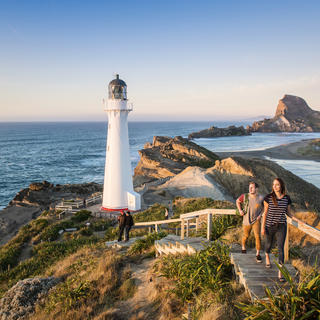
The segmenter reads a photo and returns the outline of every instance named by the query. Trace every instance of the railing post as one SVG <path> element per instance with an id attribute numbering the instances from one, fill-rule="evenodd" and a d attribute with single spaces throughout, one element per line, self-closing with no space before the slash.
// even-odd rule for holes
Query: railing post
<path id="1" fill-rule="evenodd" d="M 151 225 L 148 229 L 148 233 L 151 233 Z"/>
<path id="2" fill-rule="evenodd" d="M 196 234 L 198 232 L 199 226 L 199 219 L 197 216 L 196 221 Z"/>
<path id="3" fill-rule="evenodd" d="M 207 240 L 210 240 L 211 239 L 212 223 L 212 217 L 211 213 L 208 213 L 207 216 Z"/>
<path id="4" fill-rule="evenodd" d="M 155 224 L 155 232 L 158 233 L 158 224 Z"/>
<path id="5" fill-rule="evenodd" d="M 289 223 L 287 218 L 287 227 L 286 225 L 287 229 L 286 238 L 284 246 L 284 261 L 285 263 L 289 262 Z"/>
<path id="6" fill-rule="evenodd" d="M 181 240 L 185 239 L 184 238 L 185 223 L 185 219 L 182 219 L 181 222 Z"/>
<path id="7" fill-rule="evenodd" d="M 187 222 L 186 235 L 186 237 L 189 237 L 189 233 L 190 219 L 188 219 Z"/>

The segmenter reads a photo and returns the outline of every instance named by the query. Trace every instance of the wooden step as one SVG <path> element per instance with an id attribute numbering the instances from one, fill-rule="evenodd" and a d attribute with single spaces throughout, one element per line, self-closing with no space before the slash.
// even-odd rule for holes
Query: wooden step
<path id="1" fill-rule="evenodd" d="M 246 254 L 244 254 L 237 252 L 232 252 L 232 249 L 230 255 L 231 262 L 234 266 L 235 273 L 238 281 L 242 284 L 252 300 L 264 298 L 266 296 L 265 291 L 265 287 L 269 287 L 272 293 L 276 292 L 278 290 L 285 289 L 289 285 L 284 283 L 280 283 L 278 279 L 278 269 L 275 263 L 278 259 L 272 254 L 270 254 L 270 259 L 272 266 L 271 268 L 265 268 L 265 255 L 263 252 L 261 255 L 263 263 L 256 263 L 256 254 L 255 250 L 248 250 Z M 292 265 L 287 263 L 285 266 L 288 271 L 293 278 L 297 280 L 297 271 Z"/>

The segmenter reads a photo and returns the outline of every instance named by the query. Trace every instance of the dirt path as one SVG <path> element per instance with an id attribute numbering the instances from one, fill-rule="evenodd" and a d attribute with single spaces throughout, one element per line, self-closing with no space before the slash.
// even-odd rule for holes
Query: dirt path
<path id="1" fill-rule="evenodd" d="M 134 264 L 130 265 L 132 272 L 132 278 L 134 278 L 137 289 L 133 297 L 125 301 L 121 301 L 115 305 L 115 309 L 113 313 L 114 319 L 123 320 L 134 320 L 157 319 L 156 312 L 158 308 L 156 296 L 157 294 L 154 282 L 152 278 L 152 267 L 155 260 L 153 259 L 145 259 L 139 264 Z"/>

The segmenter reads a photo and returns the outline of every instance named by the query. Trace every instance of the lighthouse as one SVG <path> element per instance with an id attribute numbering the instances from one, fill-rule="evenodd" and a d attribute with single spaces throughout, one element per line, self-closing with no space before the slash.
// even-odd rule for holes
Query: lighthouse
<path id="1" fill-rule="evenodd" d="M 108 98 L 105 107 L 108 117 L 108 129 L 106 155 L 104 183 L 102 209 L 106 210 L 115 211 L 123 210 L 127 209 L 132 211 L 139 210 L 141 206 L 140 195 L 134 191 L 133 186 L 131 165 L 129 147 L 128 124 L 128 115 L 132 108 L 132 103 L 129 107 L 127 96 L 127 85 L 123 80 L 119 79 L 119 75 L 116 75 L 116 79 L 112 80 L 109 84 L 108 89 Z"/>

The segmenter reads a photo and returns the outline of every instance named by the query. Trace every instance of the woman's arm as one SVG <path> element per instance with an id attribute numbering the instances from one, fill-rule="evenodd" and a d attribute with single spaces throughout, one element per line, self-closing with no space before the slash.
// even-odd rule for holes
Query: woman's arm
<path id="1" fill-rule="evenodd" d="M 294 213 L 294 211 L 293 207 L 290 205 L 288 205 L 287 212 L 287 216 L 289 216 L 292 220 L 297 221 L 299 220 L 294 216 L 293 211 Z"/>
<path id="2" fill-rule="evenodd" d="M 265 201 L 264 202 L 264 211 L 262 221 L 262 227 L 261 234 L 264 235 L 265 233 L 266 217 L 267 217 L 269 204 Z"/>

